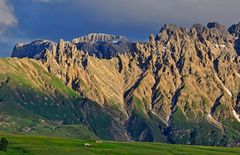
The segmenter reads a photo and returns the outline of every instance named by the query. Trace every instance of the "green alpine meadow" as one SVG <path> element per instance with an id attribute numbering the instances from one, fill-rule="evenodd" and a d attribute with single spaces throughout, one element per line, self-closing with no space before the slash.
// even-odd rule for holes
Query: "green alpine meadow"
<path id="1" fill-rule="evenodd" d="M 1 131 L 0 136 L 5 136 L 9 141 L 9 146 L 7 152 L 0 152 L 0 155 L 44 155 L 48 154 L 71 155 L 76 155 L 80 154 L 89 155 L 103 155 L 107 154 L 122 155 L 126 155 L 130 154 L 135 155 L 144 155 L 148 154 L 157 155 L 193 155 L 197 154 L 202 155 L 239 155 L 240 148 L 213 147 L 211 146 L 198 146 L 182 145 L 178 145 L 148 142 L 126 142 L 106 141 L 102 141 L 98 143 L 93 140 L 87 140 L 71 138 L 61 138 L 41 136 L 36 136 L 21 134 L 21 135 L 1 133 Z M 84 146 L 88 144 L 91 146 Z"/>

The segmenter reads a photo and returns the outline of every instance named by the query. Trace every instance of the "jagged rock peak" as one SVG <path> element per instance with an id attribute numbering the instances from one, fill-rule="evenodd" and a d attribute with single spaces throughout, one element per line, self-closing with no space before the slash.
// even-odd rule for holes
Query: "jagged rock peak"
<path id="1" fill-rule="evenodd" d="M 207 25 L 208 28 L 210 29 L 215 28 L 221 30 L 225 30 L 225 26 L 220 24 L 217 22 L 209 22 Z"/>
<path id="2" fill-rule="evenodd" d="M 153 33 L 149 35 L 149 42 L 154 42 L 155 40 L 155 35 Z"/>
<path id="3" fill-rule="evenodd" d="M 186 31 L 186 28 L 183 28 L 178 26 L 174 24 L 166 24 L 161 28 L 160 33 L 164 31 L 166 31 L 168 35 L 171 35 L 176 33 L 177 32 L 183 31 L 181 32 Z"/>
<path id="4" fill-rule="evenodd" d="M 206 28 L 204 25 L 197 23 L 193 25 L 190 29 L 190 33 L 193 34 L 202 35 L 203 32 L 207 30 L 207 26 Z"/>
<path id="5" fill-rule="evenodd" d="M 75 43 L 91 42 L 93 43 L 100 42 L 116 41 L 123 40 L 128 40 L 125 37 L 121 36 L 117 36 L 108 34 L 98 33 L 90 33 L 90 34 L 77 38 L 73 39 L 72 42 Z"/>
<path id="6" fill-rule="evenodd" d="M 238 24 L 234 24 L 231 26 L 230 27 L 228 30 L 230 34 L 235 35 L 239 35 L 240 33 L 240 21 Z"/>

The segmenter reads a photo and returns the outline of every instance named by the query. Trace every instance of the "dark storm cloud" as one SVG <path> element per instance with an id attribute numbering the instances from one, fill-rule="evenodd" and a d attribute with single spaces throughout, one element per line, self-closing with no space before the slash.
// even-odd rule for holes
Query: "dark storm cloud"
<path id="1" fill-rule="evenodd" d="M 97 18 L 102 17 L 98 20 L 104 19 L 103 20 L 107 19 L 112 22 L 116 23 L 121 24 L 133 23 L 142 24 L 146 23 L 151 24 L 150 26 L 158 24 L 158 26 L 166 22 L 173 22 L 179 25 L 190 25 L 196 22 L 206 22 L 210 20 L 216 20 L 225 24 L 239 20 L 239 12 L 240 0 L 79 0 L 75 0 L 76 7 L 80 7 L 84 9 L 84 10 L 88 9 L 90 14 L 94 15 L 93 17 Z"/>
<path id="2" fill-rule="evenodd" d="M 145 40 L 151 32 L 157 33 L 162 25 L 166 23 L 174 23 L 180 26 L 189 27 L 195 23 L 201 23 L 205 24 L 209 21 L 217 21 L 226 25 L 236 23 L 240 21 L 239 17 L 240 11 L 239 7 L 240 5 L 240 0 L 10 0 L 0 0 L 0 2 L 3 1 L 8 2 L 9 6 L 14 6 L 10 13 L 12 18 L 18 23 L 18 27 L 13 30 L 11 28 L 10 38 L 15 38 L 14 41 L 20 41 L 36 39 L 48 39 L 57 41 L 61 38 L 68 40 L 78 36 L 93 32 L 99 32 L 124 35 L 134 40 Z M 11 44 L 9 41 L 9 47 L 4 46 L 5 50 L 11 51 L 13 44 L 11 40 Z M 9 18 L 5 17 L 4 18 L 7 22 Z M 1 53 L 0 49 L 0 56 L 4 56 Z"/>

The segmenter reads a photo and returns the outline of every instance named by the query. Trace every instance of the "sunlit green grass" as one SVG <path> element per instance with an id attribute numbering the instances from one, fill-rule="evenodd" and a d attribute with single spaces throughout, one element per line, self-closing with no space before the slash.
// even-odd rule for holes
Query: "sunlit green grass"
<path id="1" fill-rule="evenodd" d="M 146 154 L 147 155 L 194 155 L 236 155 L 240 153 L 240 148 L 211 147 L 203 146 L 178 145 L 165 144 L 157 143 L 129 142 L 120 142 L 104 141 L 101 143 L 97 143 L 94 141 L 79 140 L 75 139 L 44 137 L 40 136 L 18 135 L 6 134 L 0 133 L 0 137 L 6 137 L 9 142 L 9 147 L 8 152 L 0 152 L 0 155 L 8 155 L 6 154 L 13 155 L 82 155 L 103 154 L 130 155 L 128 154 L 142 155 Z M 83 143 L 88 143 L 92 145 L 91 147 L 85 147 Z"/>

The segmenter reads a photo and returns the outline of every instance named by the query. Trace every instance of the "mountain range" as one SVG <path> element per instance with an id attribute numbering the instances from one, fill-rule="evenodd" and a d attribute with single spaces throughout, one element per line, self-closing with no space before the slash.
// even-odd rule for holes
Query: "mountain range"
<path id="1" fill-rule="evenodd" d="M 229 29 L 218 23 L 212 22 L 204 26 L 198 23 L 187 29 L 171 24 L 164 25 L 157 34 L 151 34 L 146 42 L 133 42 L 122 36 L 117 36 L 106 34 L 98 34 L 94 33 L 68 41 L 61 40 L 57 43 L 46 40 L 39 40 L 28 43 L 17 43 L 13 50 L 12 58 L 0 59 L 0 129 L 5 131 L 67 136 L 92 139 L 97 138 L 111 140 L 134 141 L 151 141 L 184 144 L 234 146 L 240 146 L 240 23 L 232 25 Z"/>

